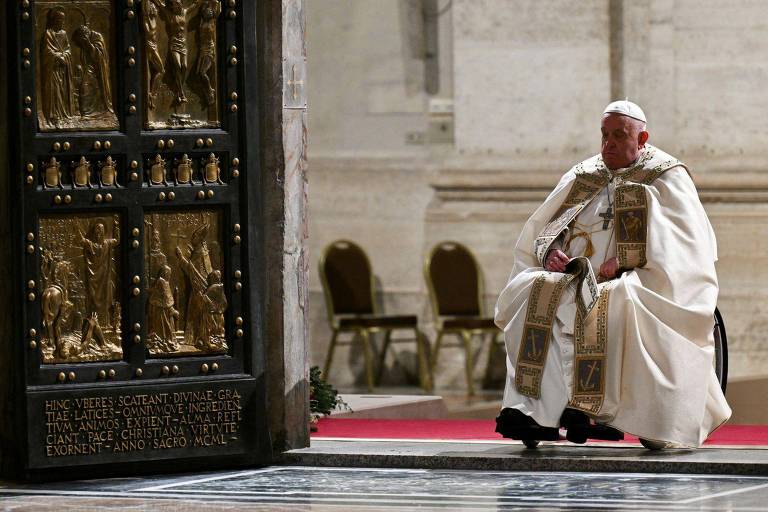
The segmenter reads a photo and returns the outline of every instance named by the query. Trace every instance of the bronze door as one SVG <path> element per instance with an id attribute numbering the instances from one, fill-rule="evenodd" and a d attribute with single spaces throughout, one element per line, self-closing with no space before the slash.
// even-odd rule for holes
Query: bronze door
<path id="1" fill-rule="evenodd" d="M 258 148 L 247 144 L 256 138 L 256 99 L 246 105 L 248 83 L 254 92 L 258 78 L 255 54 L 246 67 L 246 48 L 255 51 L 255 2 L 240 0 L 12 0 L 8 8 L 15 47 L 9 63 L 17 107 L 13 181 L 20 198 L 15 225 L 21 275 L 14 277 L 23 292 L 21 323 L 28 429 L 27 469 L 187 459 L 222 458 L 251 463 L 264 460 L 266 441 L 263 398 L 259 307 L 250 297 L 260 297 L 258 240 L 246 240 L 244 225 L 260 222 Z"/>

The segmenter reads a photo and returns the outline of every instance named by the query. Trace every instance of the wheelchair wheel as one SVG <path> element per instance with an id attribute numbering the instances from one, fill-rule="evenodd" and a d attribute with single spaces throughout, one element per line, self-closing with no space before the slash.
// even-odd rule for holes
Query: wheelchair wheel
<path id="1" fill-rule="evenodd" d="M 714 314 L 715 322 L 713 332 L 714 336 L 715 354 L 714 362 L 715 372 L 724 394 L 726 390 L 728 371 L 728 355 L 726 331 L 722 317 L 717 307 Z"/>
<path id="2" fill-rule="evenodd" d="M 647 439 L 639 438 L 640 442 L 646 449 L 654 451 L 658 451 L 663 449 L 667 446 L 667 442 L 649 440 Z"/>

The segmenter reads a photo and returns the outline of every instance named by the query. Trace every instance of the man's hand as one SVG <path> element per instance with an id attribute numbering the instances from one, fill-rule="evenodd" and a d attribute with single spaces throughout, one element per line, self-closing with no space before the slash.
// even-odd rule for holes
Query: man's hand
<path id="1" fill-rule="evenodd" d="M 616 257 L 612 257 L 606 261 L 600 266 L 599 273 L 602 276 L 607 279 L 611 279 L 615 278 L 618 271 L 618 261 Z"/>
<path id="2" fill-rule="evenodd" d="M 545 270 L 552 272 L 563 272 L 566 266 L 570 259 L 564 252 L 558 249 L 554 249 L 549 251 L 546 258 L 545 265 Z"/>

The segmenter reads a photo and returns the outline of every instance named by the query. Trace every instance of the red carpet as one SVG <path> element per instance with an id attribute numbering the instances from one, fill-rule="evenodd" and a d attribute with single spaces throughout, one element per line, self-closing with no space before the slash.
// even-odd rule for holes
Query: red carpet
<path id="1" fill-rule="evenodd" d="M 318 425 L 318 431 L 312 434 L 311 438 L 386 439 L 433 440 L 500 441 L 504 439 L 495 432 L 495 420 L 417 420 L 322 418 Z M 706 441 L 705 445 L 729 446 L 768 446 L 768 425 L 725 425 L 719 429 Z M 639 443 L 636 437 L 626 435 L 623 443 Z"/>

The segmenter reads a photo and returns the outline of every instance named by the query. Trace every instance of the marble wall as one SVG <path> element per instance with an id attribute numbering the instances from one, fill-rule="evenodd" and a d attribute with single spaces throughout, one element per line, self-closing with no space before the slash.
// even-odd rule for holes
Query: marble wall
<path id="1" fill-rule="evenodd" d="M 595 137 L 585 136 L 585 128 L 591 129 L 595 116 L 610 100 L 608 37 L 608 10 L 604 1 L 568 2 L 545 0 L 533 2 L 517 2 L 513 0 L 453 0 L 453 33 L 456 127 L 456 149 L 459 154 L 497 154 L 546 162 L 554 156 L 574 159 L 593 150 Z"/>
<path id="2" fill-rule="evenodd" d="M 336 238 L 354 238 L 369 251 L 384 294 L 380 298 L 389 313 L 419 313 L 428 332 L 432 323 L 421 268 L 423 256 L 438 240 L 455 239 L 472 247 L 485 271 L 488 306 L 505 283 L 518 229 L 568 167 L 599 150 L 599 115 L 612 96 L 628 96 L 642 105 L 648 116 L 652 142 L 689 163 L 719 241 L 720 306 L 728 328 L 732 377 L 768 374 L 768 348 L 761 339 L 768 322 L 768 297 L 762 285 L 767 279 L 764 239 L 768 239 L 768 181 L 761 175 L 768 160 L 763 154 L 764 122 L 760 114 L 768 101 L 763 89 L 768 68 L 767 5 L 751 0 L 719 1 L 521 0 L 455 0 L 439 17 L 441 90 L 434 96 L 453 101 L 454 142 L 412 145 L 414 132 L 429 130 L 431 96 L 414 86 L 424 74 L 404 32 L 413 32 L 413 0 L 331 0 L 308 5 L 311 116 L 310 161 L 311 348 L 313 364 L 322 363 L 330 334 L 315 264 L 323 246 Z M 338 351 L 330 379 L 342 387 L 363 382 L 361 352 L 354 347 Z M 462 351 L 450 348 L 442 354 L 437 377 L 438 389 L 464 387 Z M 404 344 L 386 364 L 390 384 L 415 383 L 413 345 Z M 482 378 L 486 351 L 478 349 L 477 378 Z M 380 97 L 381 84 L 386 82 L 387 98 Z M 438 1 L 441 10 L 449 0 Z"/>

